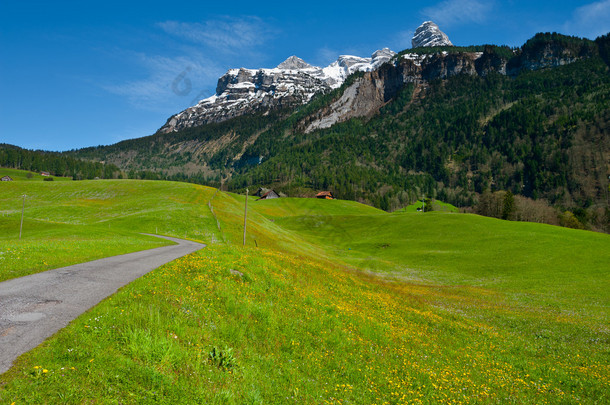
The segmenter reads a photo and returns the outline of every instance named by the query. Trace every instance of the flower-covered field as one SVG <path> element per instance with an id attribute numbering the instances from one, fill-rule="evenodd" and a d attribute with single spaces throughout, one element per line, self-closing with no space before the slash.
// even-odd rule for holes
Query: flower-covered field
<path id="1" fill-rule="evenodd" d="M 512 307 L 498 292 L 470 287 L 451 287 L 383 281 L 336 265 L 269 250 L 216 245 L 157 269 L 124 289 L 83 316 L 36 351 L 23 357 L 6 376 L 0 399 L 4 403 L 254 403 L 389 404 L 412 403 L 607 403 L 610 390 L 607 332 L 591 330 L 543 308 Z"/>

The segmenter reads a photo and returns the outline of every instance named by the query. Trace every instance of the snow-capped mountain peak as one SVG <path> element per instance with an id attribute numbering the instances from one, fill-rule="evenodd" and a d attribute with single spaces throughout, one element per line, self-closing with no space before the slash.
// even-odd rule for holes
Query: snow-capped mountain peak
<path id="1" fill-rule="evenodd" d="M 313 66 L 296 56 L 291 56 L 275 68 L 269 69 L 231 69 L 218 80 L 216 94 L 173 116 L 160 130 L 165 133 L 214 122 L 219 122 L 245 114 L 266 111 L 272 109 L 298 105 L 306 103 L 317 93 L 325 92 L 340 86 L 348 76 L 357 71 L 372 71 L 391 59 L 396 53 L 387 48 L 375 52 L 368 58 L 342 54 L 335 62 L 324 68 Z"/>
<path id="2" fill-rule="evenodd" d="M 421 47 L 444 46 L 453 46 L 447 35 L 441 31 L 438 25 L 431 21 L 426 21 L 417 28 L 412 39 L 412 44 L 413 48 Z"/>

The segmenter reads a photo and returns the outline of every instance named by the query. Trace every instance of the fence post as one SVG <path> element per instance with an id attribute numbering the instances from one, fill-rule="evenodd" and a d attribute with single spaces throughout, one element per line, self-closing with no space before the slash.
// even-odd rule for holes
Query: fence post
<path id="1" fill-rule="evenodd" d="M 247 204 L 249 191 L 250 190 L 246 189 L 246 198 L 245 205 L 244 224 L 243 242 L 243 246 L 245 246 L 246 242 L 246 236 L 247 218 Z"/>
<path id="2" fill-rule="evenodd" d="M 23 200 L 21 218 L 20 229 L 19 236 L 19 240 L 21 240 L 22 234 L 23 221 L 24 215 L 24 211 L 26 195 L 23 195 Z"/>

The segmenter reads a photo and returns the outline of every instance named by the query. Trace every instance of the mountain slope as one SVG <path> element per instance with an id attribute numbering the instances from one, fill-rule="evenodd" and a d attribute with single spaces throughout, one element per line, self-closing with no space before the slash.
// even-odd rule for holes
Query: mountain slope
<path id="1" fill-rule="evenodd" d="M 489 189 L 506 189 L 531 198 L 547 198 L 554 204 L 566 206 L 585 206 L 606 200 L 608 162 L 610 155 L 607 123 L 610 119 L 610 84 L 607 67 L 600 59 L 590 59 L 556 69 L 526 73 L 514 79 L 497 75 L 484 77 L 459 76 L 431 85 L 417 96 L 413 86 L 405 88 L 370 121 L 353 120 L 310 134 L 305 142 L 298 133 L 292 138 L 278 139 L 277 134 L 264 134 L 245 153 L 274 157 L 234 177 L 234 187 L 244 187 L 246 182 L 268 183 L 279 175 L 288 174 L 288 183 L 299 182 L 322 188 L 330 187 L 342 198 L 362 199 L 386 209 L 395 209 L 422 194 L 432 195 L 461 206 L 473 204 L 476 194 Z M 280 161 L 283 165 L 282 174 L 276 170 Z M 382 202 L 387 195 L 388 206 Z"/>
<path id="2" fill-rule="evenodd" d="M 150 137 L 74 152 L 79 156 L 113 162 L 126 170 L 154 169 L 166 176 L 217 185 L 224 184 L 234 190 L 262 185 L 273 186 L 293 195 L 307 195 L 318 189 L 330 189 L 341 198 L 355 199 L 389 210 L 401 207 L 424 195 L 435 196 L 459 206 L 470 206 L 476 203 L 479 194 L 487 190 L 506 190 L 533 199 L 545 198 L 550 204 L 578 211 L 579 219 L 605 228 L 610 151 L 608 136 L 610 85 L 608 67 L 600 56 L 608 39 L 601 38 L 596 42 L 554 34 L 538 34 L 517 50 L 495 46 L 418 48 L 401 52 L 390 61 L 371 71 L 354 73 L 338 88 L 315 95 L 304 106 L 280 108 L 169 133 L 160 132 Z M 309 68 L 297 58 L 289 58 L 284 67 Z"/>

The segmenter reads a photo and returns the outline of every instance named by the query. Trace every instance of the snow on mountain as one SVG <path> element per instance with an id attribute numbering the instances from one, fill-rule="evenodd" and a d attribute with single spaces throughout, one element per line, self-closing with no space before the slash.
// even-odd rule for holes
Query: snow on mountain
<path id="1" fill-rule="evenodd" d="M 159 131 L 166 133 L 186 128 L 222 121 L 249 113 L 264 112 L 274 108 L 280 108 L 305 104 L 317 93 L 326 92 L 340 86 L 350 74 L 359 71 L 372 71 L 391 59 L 396 53 L 387 48 L 374 52 L 370 58 L 365 58 L 348 55 L 343 55 L 330 65 L 323 68 L 310 65 L 296 56 L 291 56 L 275 68 L 269 69 L 231 69 L 218 80 L 216 94 L 171 117 Z"/>
<path id="2" fill-rule="evenodd" d="M 431 21 L 426 21 L 417 28 L 412 39 L 412 48 L 422 47 L 443 46 L 453 46 L 447 35 L 441 31 L 438 25 Z"/>

